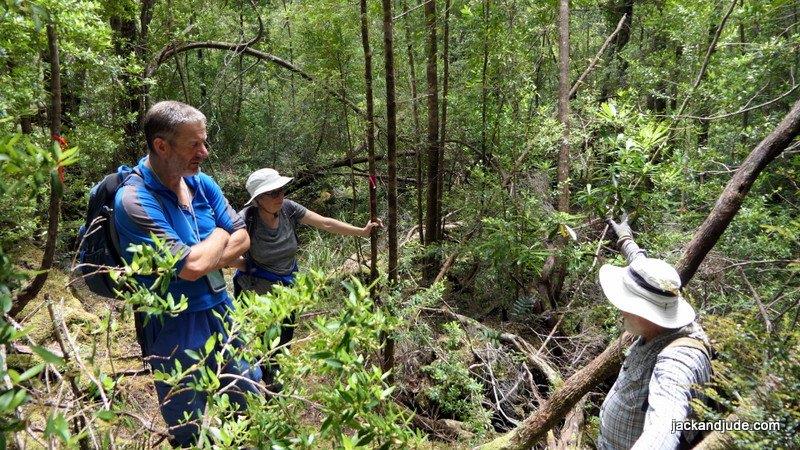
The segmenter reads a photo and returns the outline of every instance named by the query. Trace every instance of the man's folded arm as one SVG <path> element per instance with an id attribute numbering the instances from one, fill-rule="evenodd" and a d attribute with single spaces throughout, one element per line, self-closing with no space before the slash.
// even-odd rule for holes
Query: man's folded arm
<path id="1" fill-rule="evenodd" d="M 235 231 L 231 234 L 227 244 L 220 258 L 216 267 L 218 269 L 226 267 L 238 267 L 236 263 L 243 254 L 246 253 L 250 246 L 250 240 L 249 235 L 246 230 L 243 228 Z"/>
<path id="2" fill-rule="evenodd" d="M 217 269 L 231 236 L 229 233 L 221 228 L 216 228 L 206 239 L 190 247 L 188 255 L 185 256 L 183 266 L 178 275 L 181 278 L 190 281 L 195 281 L 210 272 Z"/>

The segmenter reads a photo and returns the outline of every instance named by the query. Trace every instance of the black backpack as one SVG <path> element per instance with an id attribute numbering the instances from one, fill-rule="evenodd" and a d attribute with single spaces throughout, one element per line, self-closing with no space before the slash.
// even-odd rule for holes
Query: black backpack
<path id="1" fill-rule="evenodd" d="M 118 235 L 115 228 L 113 211 L 115 196 L 117 191 L 131 175 L 141 176 L 135 168 L 129 173 L 113 173 L 106 176 L 90 190 L 89 199 L 85 223 L 80 227 L 77 238 L 77 258 L 79 265 L 74 268 L 84 279 L 86 284 L 90 291 L 98 295 L 109 298 L 116 298 L 114 290 L 118 287 L 108 274 L 106 267 L 123 267 L 122 251 L 120 247 Z"/>

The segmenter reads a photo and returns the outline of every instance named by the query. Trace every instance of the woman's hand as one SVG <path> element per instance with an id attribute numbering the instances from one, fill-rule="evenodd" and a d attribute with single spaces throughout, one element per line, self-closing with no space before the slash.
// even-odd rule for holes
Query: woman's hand
<path id="1" fill-rule="evenodd" d="M 381 219 L 376 219 L 376 221 L 369 221 L 361 231 L 362 232 L 361 236 L 366 237 L 370 237 L 371 233 L 374 228 L 379 228 L 377 229 L 383 228 L 383 223 Z"/>

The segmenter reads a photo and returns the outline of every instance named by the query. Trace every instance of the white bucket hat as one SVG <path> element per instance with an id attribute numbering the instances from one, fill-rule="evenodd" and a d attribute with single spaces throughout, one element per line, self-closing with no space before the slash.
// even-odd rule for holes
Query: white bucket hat
<path id="1" fill-rule="evenodd" d="M 691 305 L 683 298 L 680 292 L 681 285 L 680 276 L 674 268 L 663 260 L 643 257 L 638 257 L 628 267 L 619 267 L 608 264 L 602 266 L 599 272 L 599 281 L 605 295 L 614 306 L 623 311 L 636 315 L 665 328 L 679 328 L 689 324 L 695 319 L 695 312 Z"/>
<path id="2" fill-rule="evenodd" d="M 250 205 L 259 195 L 279 189 L 283 187 L 294 179 L 290 177 L 281 176 L 275 169 L 269 168 L 262 168 L 252 173 L 248 178 L 246 182 L 246 188 L 251 197 L 245 204 L 245 206 Z"/>

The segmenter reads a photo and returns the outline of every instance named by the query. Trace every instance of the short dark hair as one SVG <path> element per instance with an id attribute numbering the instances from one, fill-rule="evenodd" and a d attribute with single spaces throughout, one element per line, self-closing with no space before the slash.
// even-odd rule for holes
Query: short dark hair
<path id="1" fill-rule="evenodd" d="M 180 125 L 188 123 L 199 123 L 206 124 L 206 117 L 201 111 L 187 104 L 177 101 L 168 100 L 156 103 L 146 113 L 143 126 L 148 149 L 151 153 L 154 149 L 153 145 L 155 138 L 161 138 L 171 141 L 174 137 L 175 132 Z"/>

